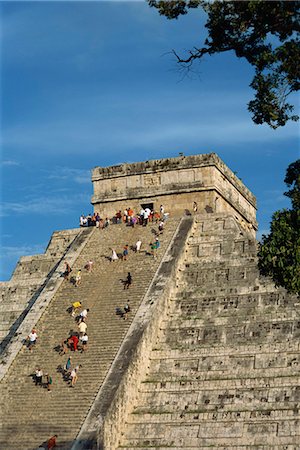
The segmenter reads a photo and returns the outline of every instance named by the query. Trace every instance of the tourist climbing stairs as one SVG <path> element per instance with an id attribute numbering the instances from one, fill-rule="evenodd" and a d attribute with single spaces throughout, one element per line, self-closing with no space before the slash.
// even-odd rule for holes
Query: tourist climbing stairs
<path id="1" fill-rule="evenodd" d="M 63 283 L 43 315 L 36 325 L 38 341 L 32 353 L 24 346 L 15 359 L 1 384 L 1 419 L 0 448 L 4 450 L 34 450 L 52 435 L 58 434 L 58 449 L 70 449 L 104 380 L 142 300 L 170 243 L 179 223 L 180 218 L 170 218 L 166 223 L 164 232 L 159 237 L 160 247 L 156 252 L 155 259 L 150 253 L 150 243 L 154 242 L 158 226 L 154 222 L 145 227 L 140 226 L 128 227 L 124 224 L 112 225 L 103 230 L 95 229 L 87 238 L 86 245 L 72 267 L 71 279 Z M 70 313 L 70 306 L 77 301 L 82 302 L 82 308 L 88 308 L 87 329 L 89 340 L 87 352 L 69 352 L 65 355 L 59 355 L 60 343 L 78 330 L 77 323 Z M 69 354 L 72 358 L 72 368 L 81 364 L 76 385 L 72 388 L 63 375 L 63 370 Z M 54 380 L 49 393 L 46 388 L 35 385 L 33 375 L 37 368 L 41 368 L 44 374 L 48 373 Z M 120 255 L 126 243 L 130 246 L 127 260 L 110 261 L 113 247 Z M 116 307 L 123 308 L 127 302 L 132 309 L 125 320 L 116 314 Z M 130 289 L 124 289 L 124 281 L 130 271 L 133 282 Z M 74 281 L 78 269 L 82 270 L 81 284 L 76 288 Z M 142 241 L 141 251 L 137 254 L 132 250 L 138 238 Z M 93 270 L 89 273 L 85 267 L 89 260 L 93 261 Z"/>

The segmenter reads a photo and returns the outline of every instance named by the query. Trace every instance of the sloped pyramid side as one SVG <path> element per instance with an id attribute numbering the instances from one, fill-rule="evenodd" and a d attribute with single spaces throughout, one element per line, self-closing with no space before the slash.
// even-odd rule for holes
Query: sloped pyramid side
<path id="1" fill-rule="evenodd" d="M 68 230 L 56 231 L 52 235 L 46 250 L 44 254 L 21 257 L 18 262 L 10 280 L 6 282 L 0 282 L 0 310 L 2 317 L 0 324 L 0 351 L 2 352 L 19 326 L 25 315 L 25 311 L 29 311 L 31 307 L 52 276 L 57 266 L 61 260 L 68 252 L 70 247 L 74 246 L 76 239 L 83 234 L 85 234 L 90 230 L 77 228 Z"/>
<path id="2" fill-rule="evenodd" d="M 169 301 L 169 309 L 152 350 L 147 374 L 138 386 L 137 400 L 125 422 L 118 449 L 126 450 L 155 448 L 160 450 L 175 449 L 193 450 L 198 449 L 257 449 L 295 450 L 300 448 L 300 350 L 299 346 L 300 330 L 300 319 L 299 298 L 287 294 L 284 289 L 277 289 L 269 279 L 260 277 L 257 269 L 256 242 L 232 216 L 210 215 L 196 218 L 186 249 L 185 262 L 178 274 L 176 291 Z"/>

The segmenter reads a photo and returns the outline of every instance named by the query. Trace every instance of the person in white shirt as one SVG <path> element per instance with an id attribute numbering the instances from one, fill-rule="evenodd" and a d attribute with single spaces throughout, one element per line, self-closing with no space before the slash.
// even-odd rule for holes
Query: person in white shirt
<path id="1" fill-rule="evenodd" d="M 32 351 L 32 349 L 35 345 L 37 340 L 37 334 L 35 329 L 32 329 L 32 330 L 27 339 L 29 340 L 29 344 L 28 347 L 29 351 Z"/>
<path id="2" fill-rule="evenodd" d="M 74 387 L 78 379 L 78 374 L 79 368 L 80 368 L 83 366 L 79 365 L 77 366 L 72 370 L 70 375 L 71 381 L 71 386 Z"/>
<path id="3" fill-rule="evenodd" d="M 136 248 L 136 252 L 140 252 L 141 244 L 142 246 L 142 241 L 139 239 L 136 243 L 135 250 Z"/>
<path id="4" fill-rule="evenodd" d="M 149 209 L 145 209 L 144 213 L 144 217 L 143 224 L 145 227 L 148 223 L 149 213 L 148 214 Z"/>
<path id="5" fill-rule="evenodd" d="M 87 350 L 88 340 L 88 335 L 85 333 L 84 335 L 80 337 L 80 340 L 82 345 L 82 349 L 81 351 L 83 352 Z"/>
<path id="6" fill-rule="evenodd" d="M 116 249 L 112 249 L 111 263 L 112 262 L 113 262 L 119 259 L 115 250 Z"/>
<path id="7" fill-rule="evenodd" d="M 89 309 L 85 309 L 80 313 L 79 318 L 79 323 L 86 320 L 87 318 L 87 314 L 88 316 Z"/>
<path id="8" fill-rule="evenodd" d="M 140 211 L 140 224 L 143 225 L 144 223 L 144 219 L 145 211 L 143 207 Z"/>

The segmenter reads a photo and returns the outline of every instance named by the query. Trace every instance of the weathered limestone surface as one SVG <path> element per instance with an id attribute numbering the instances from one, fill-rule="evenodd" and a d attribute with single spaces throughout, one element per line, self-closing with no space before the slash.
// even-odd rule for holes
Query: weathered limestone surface
<path id="1" fill-rule="evenodd" d="M 80 231 L 76 229 L 74 230 L 66 230 L 54 232 L 44 254 L 38 255 L 21 257 L 15 269 L 10 281 L 0 283 L 0 312 L 2 316 L 0 323 L 0 340 L 2 341 L 7 335 L 12 325 L 17 322 L 19 317 L 28 306 L 33 303 L 39 292 L 46 281 L 51 276 L 53 269 L 64 255 L 68 248 Z"/>
<path id="2" fill-rule="evenodd" d="M 93 170 L 92 177 L 94 192 L 92 199 L 94 209 L 104 215 L 113 215 L 119 208 L 123 213 L 125 199 L 130 207 L 139 210 L 142 204 L 153 204 L 154 209 L 159 211 L 160 203 L 164 205 L 165 209 L 173 214 L 177 213 L 182 214 L 186 211 L 192 211 L 193 201 L 198 202 L 198 212 L 214 213 L 219 212 L 229 212 L 238 216 L 240 221 L 244 221 L 251 231 L 257 229 L 256 216 L 256 200 L 253 195 L 215 153 L 164 159 L 107 167 L 97 167 Z"/>
<path id="3" fill-rule="evenodd" d="M 0 372 L 0 380 L 5 375 L 15 357 L 22 346 L 24 340 L 28 335 L 34 325 L 44 312 L 55 293 L 63 281 L 62 274 L 64 270 L 63 260 L 67 260 L 71 264 L 75 261 L 85 244 L 92 230 L 90 229 L 76 229 L 74 230 L 67 230 L 53 233 L 52 237 L 44 255 L 39 255 L 23 257 L 19 261 L 10 281 L 1 284 L 1 298 L 0 307 L 3 314 L 0 327 L 1 331 L 2 339 L 0 347 L 1 363 Z"/>
<path id="4" fill-rule="evenodd" d="M 124 427 L 125 419 L 131 405 L 135 402 L 138 395 L 137 384 L 141 377 L 146 375 L 150 352 L 161 325 L 161 321 L 164 316 L 167 305 L 166 298 L 171 294 L 174 287 L 173 281 L 176 276 L 176 272 L 184 253 L 184 249 L 192 221 L 192 217 L 185 217 L 181 221 L 173 238 L 151 283 L 132 324 L 121 346 L 103 385 L 79 434 L 72 450 L 92 449 L 116 449 L 120 433 Z"/>
<path id="5" fill-rule="evenodd" d="M 68 253 L 68 258 L 73 268 L 73 274 L 82 267 L 82 284 L 77 288 L 60 276 L 63 262 L 50 278 L 51 286 L 48 290 L 48 297 L 45 306 L 42 292 L 24 321 L 28 318 L 35 319 L 38 336 L 38 343 L 31 354 L 23 345 L 21 340 L 9 344 L 7 357 L 1 367 L 1 372 L 6 367 L 0 386 L 0 396 L 2 404 L 0 411 L 0 448 L 7 450 L 34 450 L 47 438 L 55 433 L 59 436 L 59 449 L 70 449 L 103 383 L 136 314 L 154 278 L 164 254 L 168 248 L 179 223 L 179 218 L 170 218 L 160 240 L 161 246 L 155 259 L 145 253 L 154 237 L 154 225 L 132 228 L 123 224 L 113 225 L 104 230 L 100 230 L 93 227 L 81 230 L 82 235 L 78 237 L 80 241 L 71 259 L 71 246 Z M 57 350 L 62 340 L 67 338 L 71 330 L 77 331 L 77 323 L 67 310 L 78 299 L 90 310 L 88 321 L 89 346 L 86 353 L 72 352 L 73 367 L 82 364 L 79 374 L 79 379 L 74 390 L 64 380 L 61 371 L 66 362 L 67 356 L 60 356 Z M 110 262 L 111 246 L 120 252 L 126 242 L 132 247 L 139 237 L 143 243 L 141 254 L 135 254 L 131 250 L 127 261 Z M 50 373 L 53 379 L 52 393 L 35 386 L 31 374 L 40 366 L 45 373 Z M 132 310 L 127 320 L 123 320 L 115 314 L 116 306 L 123 307 L 128 300 Z M 133 274 L 133 284 L 130 290 L 124 290 L 122 281 L 126 278 L 128 270 Z M 90 274 L 84 267 L 89 259 L 94 260 L 94 269 Z M 17 343 L 21 345 L 14 354 L 13 361 L 7 359 Z M 85 438 L 85 442 L 90 449 L 93 443 Z M 128 359 L 122 362 L 128 366 Z M 17 336 L 26 337 L 25 333 Z"/>
<path id="6" fill-rule="evenodd" d="M 124 417 L 124 426 L 119 438 L 119 449 L 194 449 L 284 449 L 295 450 L 300 448 L 300 344 L 300 327 L 299 298 L 287 294 L 284 289 L 276 289 L 269 279 L 259 277 L 256 262 L 256 243 L 232 216 L 212 215 L 208 217 L 197 217 L 186 248 L 185 260 L 176 278 L 176 289 L 168 300 L 168 310 L 164 317 L 147 365 L 147 372 L 135 386 L 135 402 L 131 403 L 131 414 Z"/>

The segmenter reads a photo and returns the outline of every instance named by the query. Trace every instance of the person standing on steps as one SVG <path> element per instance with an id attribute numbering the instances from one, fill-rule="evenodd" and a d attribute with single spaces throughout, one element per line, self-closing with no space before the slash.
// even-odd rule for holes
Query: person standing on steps
<path id="1" fill-rule="evenodd" d="M 161 220 L 158 226 L 158 228 L 159 234 L 163 234 L 164 227 L 164 223 L 163 220 Z"/>
<path id="2" fill-rule="evenodd" d="M 160 243 L 158 237 L 156 237 L 155 242 L 151 243 L 151 255 L 152 255 L 155 260 L 157 256 L 156 257 L 156 252 L 160 246 Z"/>
<path id="3" fill-rule="evenodd" d="M 80 339 L 81 343 L 81 349 L 82 353 L 86 351 L 87 351 L 88 343 L 88 336 L 86 332 Z"/>
<path id="4" fill-rule="evenodd" d="M 61 356 L 66 354 L 68 350 L 68 340 L 66 339 L 62 341 L 60 348 L 59 355 Z"/>
<path id="5" fill-rule="evenodd" d="M 86 265 L 87 266 L 85 266 L 88 272 L 92 272 L 93 266 L 93 261 L 91 260 L 89 260 Z"/>
<path id="6" fill-rule="evenodd" d="M 156 251 L 160 245 L 159 241 L 157 240 L 154 241 L 156 242 L 151 242 L 150 245 L 150 249 L 151 249 L 150 253 L 153 258 L 156 259 Z M 157 237 L 156 239 L 158 239 Z"/>
<path id="7" fill-rule="evenodd" d="M 71 316 L 74 317 L 76 316 L 78 312 L 78 307 L 79 309 L 82 305 L 81 302 L 77 301 L 72 303 Z"/>
<path id="8" fill-rule="evenodd" d="M 45 374 L 46 378 L 46 384 L 45 382 L 47 389 L 48 390 L 46 391 L 51 392 L 52 378 L 48 373 Z"/>
<path id="9" fill-rule="evenodd" d="M 143 226 L 147 226 L 150 212 L 152 212 L 148 209 L 150 208 L 146 208 L 144 211 L 143 220 Z"/>
<path id="10" fill-rule="evenodd" d="M 69 276 L 72 270 L 68 262 L 66 260 L 64 263 L 65 265 L 64 280 L 69 280 Z"/>
<path id="11" fill-rule="evenodd" d="M 127 319 L 127 314 L 131 311 L 130 307 L 128 303 L 127 302 L 124 306 L 124 314 L 125 312 L 124 318 Z"/>
<path id="12" fill-rule="evenodd" d="M 34 327 L 31 332 L 27 338 L 29 340 L 28 349 L 31 353 L 33 348 L 36 344 L 37 340 L 38 335 L 37 337 L 36 329 Z"/>
<path id="13" fill-rule="evenodd" d="M 115 310 L 116 314 L 117 315 L 121 317 L 121 318 L 125 320 L 126 319 L 125 315 L 126 316 L 125 312 L 122 308 L 118 307 L 117 306 Z"/>
<path id="14" fill-rule="evenodd" d="M 100 220 L 101 218 L 99 213 L 97 212 L 95 217 L 96 221 L 96 228 L 99 228 Z"/>
<path id="15" fill-rule="evenodd" d="M 129 271 L 126 279 L 124 283 L 124 289 L 129 289 L 132 283 L 132 277 Z"/>
<path id="16" fill-rule="evenodd" d="M 113 262 L 119 259 L 118 258 L 116 251 L 115 250 L 115 249 L 111 249 L 112 251 L 111 262 Z"/>
<path id="17" fill-rule="evenodd" d="M 75 282 L 75 287 L 78 287 L 80 285 L 81 281 L 81 269 L 79 269 L 76 275 Z"/>
<path id="18" fill-rule="evenodd" d="M 128 252 L 128 245 L 127 243 L 124 247 L 123 252 L 123 260 L 127 261 L 125 260 L 127 260 Z"/>
<path id="19" fill-rule="evenodd" d="M 38 385 L 42 386 L 43 370 L 42 372 L 41 368 L 38 368 L 35 372 L 35 383 L 36 387 Z"/>
<path id="20" fill-rule="evenodd" d="M 70 374 L 70 383 L 71 387 L 74 387 L 77 381 L 77 373 L 75 369 L 76 368 L 72 369 L 72 370 Z"/>
<path id="21" fill-rule="evenodd" d="M 78 374 L 79 368 L 83 367 L 80 365 L 79 365 L 77 366 L 71 371 L 71 376 L 70 374 L 71 380 L 71 387 L 74 387 L 76 383 L 78 380 Z"/>
<path id="22" fill-rule="evenodd" d="M 85 322 L 87 319 L 88 314 L 89 310 L 89 308 L 82 310 L 80 314 L 79 315 L 79 321 L 78 319 L 79 325 L 81 322 Z"/>
<path id="23" fill-rule="evenodd" d="M 198 206 L 196 202 L 194 200 L 193 205 L 193 210 L 194 214 L 196 214 L 198 209 Z"/>
<path id="24" fill-rule="evenodd" d="M 127 225 L 128 219 L 128 209 L 125 209 L 123 215 L 123 219 L 124 223 L 126 223 Z"/>
<path id="25" fill-rule="evenodd" d="M 156 248 L 157 249 L 161 248 L 160 247 L 160 242 L 158 237 L 157 236 L 155 240 Z"/>
<path id="26" fill-rule="evenodd" d="M 140 239 L 136 242 L 135 248 L 135 252 L 138 253 L 139 253 L 141 248 L 142 242 Z"/>
<path id="27" fill-rule="evenodd" d="M 83 319 L 79 324 L 78 326 L 79 332 L 79 338 L 80 338 L 86 333 L 87 329 L 87 325 Z"/>
<path id="28" fill-rule="evenodd" d="M 68 340 L 69 343 L 71 347 L 71 350 L 75 352 L 76 350 L 77 352 L 77 350 L 79 339 L 76 335 L 72 335 Z"/>
<path id="29" fill-rule="evenodd" d="M 69 356 L 66 363 L 65 368 L 65 372 L 68 373 L 70 372 L 71 368 L 71 361 L 72 357 L 70 356 Z"/>
<path id="30" fill-rule="evenodd" d="M 160 218 L 163 219 L 164 217 L 164 207 L 161 203 L 160 208 Z"/>

